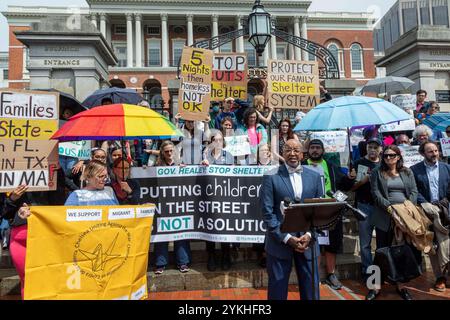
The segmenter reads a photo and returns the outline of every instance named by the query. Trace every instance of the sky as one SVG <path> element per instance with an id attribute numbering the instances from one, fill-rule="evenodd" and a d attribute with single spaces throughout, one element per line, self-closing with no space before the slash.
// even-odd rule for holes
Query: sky
<path id="1" fill-rule="evenodd" d="M 340 11 L 363 12 L 371 12 L 377 18 L 382 17 L 395 2 L 397 0 L 337 0 L 333 1 L 327 0 L 312 0 L 312 3 L 308 11 Z M 66 5 L 71 6 L 88 6 L 85 0 L 16 0 L 0 0 L 0 11 L 5 11 L 8 6 L 62 6 Z M 8 51 L 8 28 L 6 18 L 0 14 L 0 51 Z M 265 4 L 263 0 L 261 4 Z"/>

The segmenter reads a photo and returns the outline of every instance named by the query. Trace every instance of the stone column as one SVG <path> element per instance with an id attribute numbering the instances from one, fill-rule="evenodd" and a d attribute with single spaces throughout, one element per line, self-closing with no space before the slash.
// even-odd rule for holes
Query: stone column
<path id="1" fill-rule="evenodd" d="M 300 18 L 297 16 L 293 18 L 294 26 L 294 36 L 299 37 L 301 37 L 300 30 Z M 295 53 L 295 60 L 302 60 L 301 53 L 302 50 L 296 46 L 295 47 L 294 49 Z"/>
<path id="2" fill-rule="evenodd" d="M 307 16 L 303 16 L 301 19 L 301 36 L 302 38 L 307 40 L 308 39 L 307 28 Z M 303 50 L 302 49 L 303 61 L 307 61 L 309 60 L 308 53 L 307 51 Z"/>
<path id="3" fill-rule="evenodd" d="M 140 14 L 134 14 L 135 19 L 135 23 L 136 53 L 136 67 L 138 68 L 142 67 L 142 26 L 141 28 L 142 15 Z"/>
<path id="4" fill-rule="evenodd" d="M 187 19 L 187 45 L 190 46 L 194 43 L 193 28 L 193 14 L 188 14 L 186 15 Z"/>
<path id="5" fill-rule="evenodd" d="M 289 59 L 290 60 L 295 60 L 295 54 L 294 45 L 290 44 L 288 45 Z M 289 35 L 290 34 L 294 34 L 293 29 L 293 28 L 291 25 L 288 30 Z"/>
<path id="6" fill-rule="evenodd" d="M 398 4 L 398 8 L 399 24 L 400 36 L 404 34 L 403 16 L 402 13 L 402 2 L 399 1 Z"/>
<path id="7" fill-rule="evenodd" d="M 430 17 L 430 25 L 434 25 L 434 21 L 432 7 L 432 0 L 428 0 L 429 15 Z M 449 7 L 449 19 L 450 17 L 450 5 Z"/>
<path id="8" fill-rule="evenodd" d="M 273 34 L 270 41 L 271 55 L 271 59 L 277 59 L 277 42 L 275 34 L 274 36 Z M 276 22 L 276 17 L 274 16 L 272 16 L 272 21 Z"/>
<path id="9" fill-rule="evenodd" d="M 416 4 L 417 20 L 417 21 L 419 27 L 422 23 L 422 21 L 420 11 L 420 1 L 418 0 L 416 0 Z"/>
<path id="10" fill-rule="evenodd" d="M 235 47 L 236 45 L 236 52 L 240 52 L 240 53 L 244 52 L 244 38 L 242 37 L 238 37 L 236 40 Z M 242 16 L 241 15 L 237 15 L 235 19 L 236 19 L 236 30 L 242 29 L 243 27 L 241 21 Z"/>
<path id="11" fill-rule="evenodd" d="M 91 21 L 95 27 L 96 29 L 97 27 L 97 14 L 95 13 L 91 13 L 90 16 Z"/>
<path id="12" fill-rule="evenodd" d="M 168 67 L 169 65 L 168 61 L 169 53 L 169 47 L 168 22 L 168 15 L 164 13 L 162 14 L 161 15 L 161 24 L 162 44 L 162 67 Z"/>
<path id="13" fill-rule="evenodd" d="M 102 34 L 105 38 L 105 40 L 107 36 L 106 33 L 106 13 L 101 13 L 99 14 L 100 16 L 100 30 Z"/>
<path id="14" fill-rule="evenodd" d="M 215 37 L 219 35 L 218 28 L 218 24 L 219 16 L 216 14 L 214 14 L 210 17 L 212 17 L 212 37 Z M 215 53 L 219 52 L 219 48 L 215 48 L 214 51 Z"/>
<path id="15" fill-rule="evenodd" d="M 133 15 L 132 13 L 126 13 L 127 27 L 127 65 L 128 69 L 133 67 L 133 27 L 132 23 Z"/>

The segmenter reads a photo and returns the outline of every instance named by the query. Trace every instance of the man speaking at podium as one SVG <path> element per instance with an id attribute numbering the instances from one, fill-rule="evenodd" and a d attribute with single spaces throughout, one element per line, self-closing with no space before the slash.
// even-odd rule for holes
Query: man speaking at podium
<path id="1" fill-rule="evenodd" d="M 302 300 L 313 300 L 311 254 L 310 246 L 311 234 L 302 232 L 292 233 L 282 233 L 280 229 L 282 222 L 282 214 L 280 206 L 282 202 L 288 199 L 301 202 L 309 198 L 319 198 L 323 196 L 322 182 L 319 174 L 301 166 L 304 149 L 300 142 L 292 139 L 286 142 L 281 153 L 285 160 L 285 164 L 272 171 L 270 171 L 264 176 L 261 197 L 263 216 L 266 229 L 265 248 L 267 255 L 268 289 L 268 300 L 286 300 L 288 295 L 288 285 L 293 259 L 297 275 L 300 294 Z M 319 300 L 319 274 L 316 260 L 315 264 L 315 299 Z M 316 243 L 316 252 L 320 252 Z"/>

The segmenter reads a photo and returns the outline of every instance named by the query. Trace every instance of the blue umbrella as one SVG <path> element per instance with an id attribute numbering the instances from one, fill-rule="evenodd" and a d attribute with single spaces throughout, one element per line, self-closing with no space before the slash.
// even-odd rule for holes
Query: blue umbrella
<path id="1" fill-rule="evenodd" d="M 376 125 L 385 124 L 410 119 L 410 115 L 395 105 L 382 99 L 362 96 L 343 96 L 318 105 L 310 111 L 307 114 L 294 129 L 294 131 L 309 131 L 332 130 L 348 128 L 359 126 Z"/>
<path id="2" fill-rule="evenodd" d="M 439 123 L 434 127 L 433 131 L 445 132 L 447 127 L 450 126 L 450 119 L 448 120 L 446 120 Z"/>
<path id="3" fill-rule="evenodd" d="M 97 90 L 85 99 L 82 104 L 87 108 L 91 108 L 102 105 L 102 99 L 108 98 L 112 100 L 112 104 L 130 104 L 135 105 L 144 100 L 141 95 L 140 95 L 133 89 L 126 89 L 114 87 L 103 89 Z"/>
<path id="4" fill-rule="evenodd" d="M 422 124 L 426 125 L 432 129 L 434 130 L 436 126 L 440 125 L 445 121 L 450 120 L 450 113 L 437 113 L 424 120 Z M 444 132 L 445 130 L 446 126 L 445 128 L 444 126 Z"/>

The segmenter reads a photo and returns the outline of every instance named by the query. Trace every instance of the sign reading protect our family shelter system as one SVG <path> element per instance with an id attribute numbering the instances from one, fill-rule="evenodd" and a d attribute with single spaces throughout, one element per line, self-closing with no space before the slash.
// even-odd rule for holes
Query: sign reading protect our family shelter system
<path id="1" fill-rule="evenodd" d="M 313 108 L 320 103 L 319 71 L 317 62 L 307 61 L 277 60 L 269 60 L 268 65 L 268 89 L 269 95 L 268 102 L 271 107 L 278 108 L 301 109 L 307 111 Z"/>
<path id="2" fill-rule="evenodd" d="M 247 75 L 248 69 L 247 54 L 243 53 L 229 53 L 227 54 L 215 54 L 214 57 L 213 64 L 211 101 L 222 101 L 226 98 L 230 98 L 247 100 Z"/>
<path id="3" fill-rule="evenodd" d="M 147 272 L 150 237 L 155 206 L 150 204 L 141 206 L 93 206 L 89 207 L 41 206 L 31 207 L 31 215 L 28 221 L 24 299 L 64 300 L 107 300 L 138 300 L 147 298 Z"/>
<path id="4" fill-rule="evenodd" d="M 56 190 L 56 170 L 58 163 L 57 141 L 48 139 L 58 130 L 59 106 L 59 93 L 7 89 L 9 90 L 0 90 L 0 192 L 10 192 L 23 183 L 29 186 L 28 191 Z"/>
<path id="5" fill-rule="evenodd" d="M 184 47 L 181 60 L 181 79 L 179 93 L 179 111 L 183 119 L 188 120 L 198 120 L 202 121 L 208 119 L 211 96 L 211 83 L 212 75 L 213 51 L 204 49 L 188 47 Z"/>

